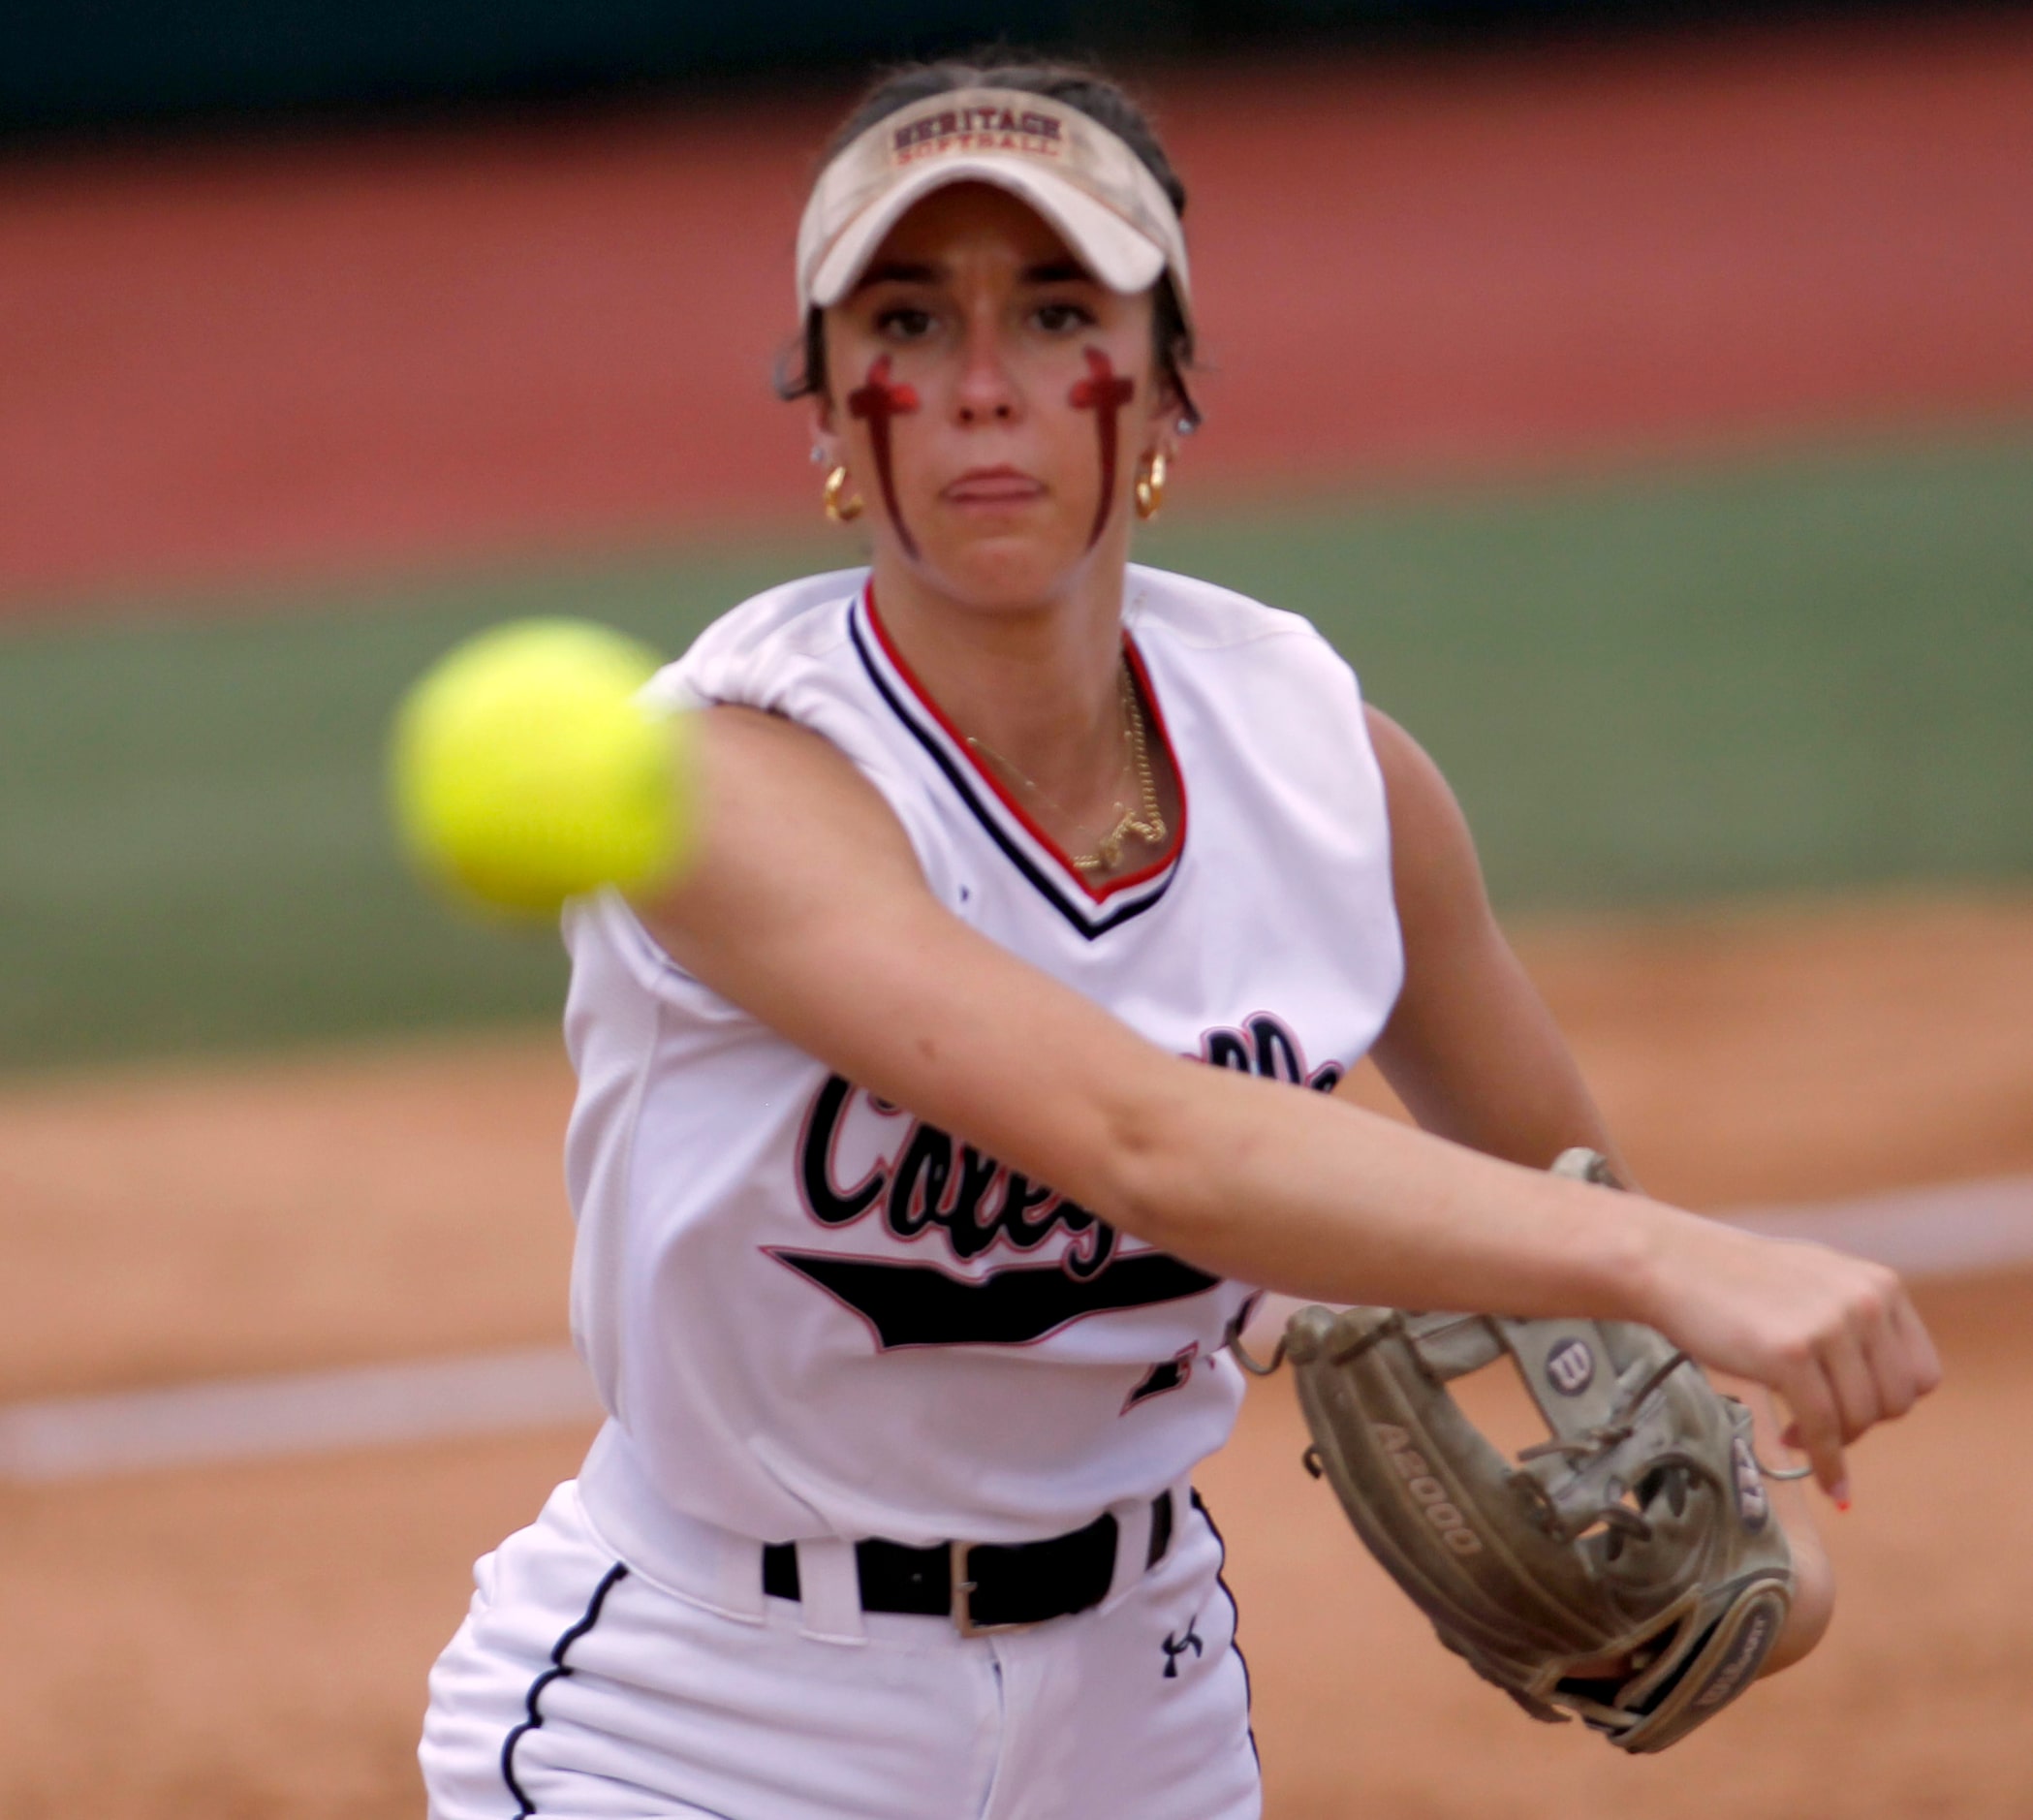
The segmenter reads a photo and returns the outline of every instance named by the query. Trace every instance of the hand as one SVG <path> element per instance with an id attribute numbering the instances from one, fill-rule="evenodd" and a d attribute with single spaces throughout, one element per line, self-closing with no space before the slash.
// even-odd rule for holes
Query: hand
<path id="1" fill-rule="evenodd" d="M 1647 1320 L 1703 1364 L 1753 1379 L 1770 1389 L 1792 1416 L 1784 1438 L 1806 1454 L 1818 1483 L 1841 1506 L 1849 1502 L 1843 1449 L 1877 1422 L 1901 1416 L 1940 1382 L 1941 1367 L 1934 1345 L 1897 1274 L 1887 1268 L 1814 1244 L 1759 1238 L 1697 1216 L 1660 1208 Z"/>

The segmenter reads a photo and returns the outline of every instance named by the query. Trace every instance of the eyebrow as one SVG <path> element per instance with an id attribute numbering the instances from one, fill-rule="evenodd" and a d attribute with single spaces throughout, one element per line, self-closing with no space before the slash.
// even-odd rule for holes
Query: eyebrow
<path id="1" fill-rule="evenodd" d="M 886 283 L 937 284 L 945 274 L 944 268 L 933 264 L 887 261 L 867 267 L 856 284 L 856 291 Z M 1035 286 L 1068 282 L 1095 282 L 1090 272 L 1076 261 L 1068 259 L 1044 262 L 1025 267 L 1021 281 Z"/>
<path id="2" fill-rule="evenodd" d="M 891 261 L 872 266 L 865 270 L 855 287 L 857 291 L 886 282 L 929 284 L 937 282 L 941 274 L 939 268 L 931 265 Z"/>

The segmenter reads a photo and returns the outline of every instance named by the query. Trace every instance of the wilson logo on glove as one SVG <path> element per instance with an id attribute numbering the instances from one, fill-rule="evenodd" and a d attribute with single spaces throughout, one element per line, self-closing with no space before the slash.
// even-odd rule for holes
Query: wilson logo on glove
<path id="1" fill-rule="evenodd" d="M 1548 1355 L 1546 1364 L 1547 1376 L 1556 1391 L 1566 1396 L 1578 1396 L 1594 1380 L 1595 1365 L 1592 1349 L 1583 1341 L 1577 1338 L 1564 1341 Z"/>

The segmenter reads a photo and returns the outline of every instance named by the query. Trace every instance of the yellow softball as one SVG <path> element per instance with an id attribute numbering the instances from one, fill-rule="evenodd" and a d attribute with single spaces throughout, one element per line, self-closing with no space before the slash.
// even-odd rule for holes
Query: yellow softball
<path id="1" fill-rule="evenodd" d="M 442 657 L 409 691 L 395 715 L 389 770 L 395 815 L 404 845 L 424 874 L 492 908 L 524 916 L 553 916 L 566 898 L 610 884 L 636 891 L 674 879 L 689 857 L 696 821 L 692 747 L 686 716 L 646 706 L 640 693 L 659 663 L 647 646 L 587 620 L 549 618 L 510 622 L 472 638 Z"/>

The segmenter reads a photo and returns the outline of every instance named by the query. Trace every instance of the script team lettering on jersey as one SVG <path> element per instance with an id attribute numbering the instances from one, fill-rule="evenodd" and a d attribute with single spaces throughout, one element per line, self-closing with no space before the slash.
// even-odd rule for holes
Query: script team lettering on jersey
<path id="1" fill-rule="evenodd" d="M 1076 1202 L 834 1075 L 818 1090 L 804 1118 L 797 1162 L 800 1201 L 815 1223 L 835 1231 L 874 1218 L 892 1240 L 925 1244 L 964 1266 L 996 1250 L 1031 1254 L 1058 1239 L 1049 1262 L 1003 1264 L 978 1275 L 948 1270 L 938 1261 L 772 1247 L 769 1254 L 821 1288 L 866 1322 L 881 1351 L 916 1346 L 1029 1344 L 1082 1317 L 1193 1297 L 1220 1279 L 1158 1250 L 1123 1250 L 1114 1227 Z M 1200 1060 L 1329 1091 L 1344 1073 L 1333 1061 L 1308 1073 L 1298 1042 L 1283 1020 L 1261 1013 L 1240 1025 L 1204 1033 Z M 902 1121 L 852 1182 L 841 1181 L 837 1159 L 845 1126 L 861 1110 L 884 1121 Z"/>

